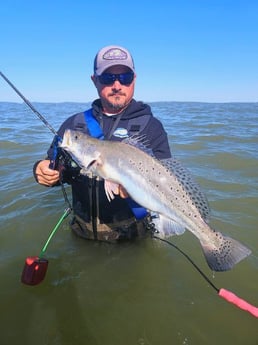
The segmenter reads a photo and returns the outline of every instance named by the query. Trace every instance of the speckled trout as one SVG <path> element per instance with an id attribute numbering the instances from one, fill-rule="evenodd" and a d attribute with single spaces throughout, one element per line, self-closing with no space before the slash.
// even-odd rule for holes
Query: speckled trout
<path id="1" fill-rule="evenodd" d="M 65 130 L 61 147 L 69 153 L 81 168 L 81 173 L 86 174 L 90 172 L 106 180 L 123 186 L 132 199 L 142 206 L 158 215 L 159 217 L 158 227 L 161 235 L 166 237 L 172 234 L 182 234 L 186 229 L 193 233 L 199 240 L 209 267 L 215 271 L 223 271 L 228 270 L 251 253 L 249 249 L 237 241 L 214 230 L 208 224 L 208 205 L 205 197 L 200 190 L 188 171 L 175 159 L 167 160 L 165 164 L 141 149 L 143 145 L 132 145 L 133 140 L 117 142 L 95 139 L 79 131 Z M 106 191 L 108 196 L 112 196 L 112 188 Z"/>

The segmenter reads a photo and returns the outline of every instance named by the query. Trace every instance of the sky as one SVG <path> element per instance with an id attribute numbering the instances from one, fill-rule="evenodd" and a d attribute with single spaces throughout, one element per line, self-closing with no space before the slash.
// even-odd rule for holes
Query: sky
<path id="1" fill-rule="evenodd" d="M 90 78 L 93 72 L 93 60 L 98 50 L 105 46 L 115 44 L 127 48 L 134 57 L 137 79 L 134 98 L 146 102 L 164 101 L 211 102 L 258 102 L 258 0 L 164 0 L 154 1 L 140 0 L 136 1 L 92 0 L 46 0 L 42 1 L 20 0 L 1 1 L 0 10 L 0 69 L 31 102 L 90 102 L 97 98 L 97 92 Z M 21 102 L 21 100 L 0 76 L 0 101 Z"/>

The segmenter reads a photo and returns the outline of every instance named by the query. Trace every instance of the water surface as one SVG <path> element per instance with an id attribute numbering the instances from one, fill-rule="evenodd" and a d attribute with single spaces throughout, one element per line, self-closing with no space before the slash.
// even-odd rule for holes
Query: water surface
<path id="1" fill-rule="evenodd" d="M 60 188 L 45 188 L 36 184 L 32 176 L 32 166 L 35 161 L 44 157 L 52 138 L 52 134 L 26 105 L 15 103 L 0 103 L 0 150 L 1 164 L 0 177 L 1 207 L 0 220 L 1 228 L 0 235 L 1 247 L 0 256 L 1 282 L 0 299 L 1 303 L 0 326 L 0 345 L 18 344 L 103 345 L 152 345 L 185 344 L 258 345 L 257 319 L 219 298 L 216 293 L 183 256 L 171 247 L 151 239 L 118 245 L 99 244 L 78 239 L 71 234 L 66 219 L 50 244 L 46 254 L 50 264 L 43 284 L 32 287 L 21 284 L 20 278 L 25 258 L 32 255 L 38 255 L 49 234 L 66 208 Z M 164 102 L 151 104 L 154 114 L 160 118 L 168 133 L 172 151 L 193 174 L 206 194 L 212 210 L 211 225 L 244 243 L 253 250 L 253 254 L 229 272 L 213 274 L 207 266 L 198 242 L 189 232 L 179 237 L 173 237 L 172 241 L 187 253 L 201 268 L 218 288 L 225 287 L 258 306 L 258 261 L 257 257 L 258 239 L 257 217 L 258 199 L 258 103 L 231 103 L 221 104 Z M 48 104 L 33 104 L 56 129 L 69 115 L 88 108 L 89 104 L 70 103 Z M 70 191 L 68 186 L 66 191 L 70 197 Z"/>

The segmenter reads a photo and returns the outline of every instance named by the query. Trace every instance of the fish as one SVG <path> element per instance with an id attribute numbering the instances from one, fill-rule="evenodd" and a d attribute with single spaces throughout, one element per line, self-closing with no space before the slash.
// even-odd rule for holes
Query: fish
<path id="1" fill-rule="evenodd" d="M 69 153 L 74 160 L 81 168 L 81 174 L 87 174 L 91 173 L 111 183 L 106 191 L 108 197 L 112 198 L 112 184 L 122 186 L 133 200 L 143 207 L 157 215 L 159 219 L 158 223 L 161 234 L 167 237 L 173 234 L 182 235 L 187 228 L 199 241 L 208 265 L 211 270 L 220 272 L 230 270 L 239 262 L 251 254 L 251 250 L 238 241 L 215 230 L 209 226 L 209 209 L 207 200 L 194 181 L 189 171 L 174 157 L 163 162 L 154 157 L 148 149 L 144 150 L 145 145 L 139 140 L 130 139 L 119 142 L 96 139 L 82 132 L 66 129 L 60 147 Z"/>

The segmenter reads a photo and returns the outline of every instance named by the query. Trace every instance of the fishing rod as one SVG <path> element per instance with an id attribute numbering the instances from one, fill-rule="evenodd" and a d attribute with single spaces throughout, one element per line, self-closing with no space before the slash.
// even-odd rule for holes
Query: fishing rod
<path id="1" fill-rule="evenodd" d="M 63 183 L 60 178 L 60 183 L 65 201 L 69 206 L 65 211 L 52 231 L 45 244 L 41 251 L 40 256 L 31 256 L 26 258 L 24 268 L 22 274 L 21 280 L 24 284 L 31 285 L 36 285 L 40 283 L 45 277 L 48 265 L 48 260 L 44 256 L 45 253 L 50 241 L 60 226 L 62 222 L 68 215 L 71 211 L 72 207 L 68 199 Z M 56 131 L 49 123 L 42 114 L 40 114 L 34 106 L 30 102 L 14 85 L 0 70 L 0 75 L 23 100 L 29 107 L 45 125 L 55 136 L 58 140 L 61 139 Z M 54 160 L 51 160 L 49 166 L 52 170 L 54 168 L 55 164 Z M 69 154 L 64 151 L 65 156 L 71 158 Z"/>
<path id="2" fill-rule="evenodd" d="M 28 257 L 26 261 L 22 277 L 22 281 L 26 284 L 31 285 L 35 285 L 41 282 L 44 278 L 47 269 L 48 261 L 42 257 L 45 252 L 48 245 L 51 239 L 55 233 L 65 217 L 70 213 L 72 208 L 70 206 L 62 216 L 53 230 L 50 235 L 44 247 L 43 247 L 39 257 Z M 153 233 L 152 237 L 156 239 L 166 243 L 171 246 L 172 246 L 182 254 L 194 267 L 211 286 L 217 292 L 219 296 L 223 298 L 227 301 L 235 305 L 241 309 L 247 311 L 252 315 L 258 318 L 258 308 L 252 305 L 239 297 L 230 291 L 222 288 L 221 289 L 217 288 L 198 266 L 194 262 L 188 255 L 173 243 L 165 239 L 160 238 Z M 58 133 L 54 129 L 48 122 L 33 106 L 22 94 L 10 81 L 0 70 L 0 74 L 3 78 L 12 88 L 24 101 L 39 118 L 50 130 L 54 135 L 58 137 Z M 70 205 L 69 201 L 65 192 L 63 184 L 61 183 L 63 193 L 66 201 Z"/>
<path id="3" fill-rule="evenodd" d="M 15 86 L 0 70 L 0 74 L 2 77 L 11 87 L 23 100 L 29 107 L 45 125 L 55 136 L 55 147 L 59 141 L 60 142 L 61 142 L 61 138 L 59 136 L 57 132 L 50 124 L 43 115 L 39 113 L 39 112 L 31 103 Z M 51 160 L 49 166 L 50 169 L 54 169 L 55 167 L 55 159 L 53 160 Z M 66 158 L 71 159 L 71 157 L 68 152 L 64 151 L 62 151 Z M 64 194 L 64 189 L 62 186 L 62 188 Z"/>
<path id="4" fill-rule="evenodd" d="M 55 130 L 49 123 L 36 109 L 25 97 L 14 85 L 0 70 L 0 74 L 2 77 L 11 87 L 23 100 L 30 108 L 38 117 L 49 129 L 54 135 L 58 136 L 58 134 Z"/>

